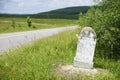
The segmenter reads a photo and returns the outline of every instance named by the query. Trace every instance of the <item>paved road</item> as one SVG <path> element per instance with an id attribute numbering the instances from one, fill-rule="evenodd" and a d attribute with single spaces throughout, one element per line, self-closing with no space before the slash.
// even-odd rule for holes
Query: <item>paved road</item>
<path id="1" fill-rule="evenodd" d="M 30 31 L 20 32 L 10 33 L 4 34 L 0 34 L 0 54 L 2 54 L 2 53 L 10 50 L 14 48 L 16 48 L 24 44 L 27 44 L 36 40 L 44 38 L 51 36 L 52 36 L 59 33 L 64 31 L 79 28 L 76 26 L 69 26 L 71 27 L 67 27 L 55 28 L 45 29 Z"/>

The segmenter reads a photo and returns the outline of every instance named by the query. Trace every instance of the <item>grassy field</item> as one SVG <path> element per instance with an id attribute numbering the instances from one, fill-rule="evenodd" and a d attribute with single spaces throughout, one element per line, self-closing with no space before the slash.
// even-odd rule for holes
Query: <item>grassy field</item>
<path id="1" fill-rule="evenodd" d="M 0 33 L 5 33 L 14 32 L 23 31 L 34 30 L 41 29 L 50 28 L 61 27 L 73 25 L 78 25 L 78 21 L 77 20 L 73 20 L 59 19 L 38 19 L 32 18 L 32 25 L 33 25 L 30 29 L 27 25 L 26 18 L 13 18 L 13 19 L 15 22 L 15 28 L 14 28 L 10 25 L 12 25 L 12 18 L 8 18 L 0 17 Z M 36 27 L 33 27 L 34 26 Z"/>
<path id="2" fill-rule="evenodd" d="M 55 63 L 60 62 L 71 64 L 73 63 L 73 61 L 75 54 L 77 43 L 77 39 L 75 35 L 81 30 L 77 29 L 76 30 L 64 32 L 55 36 L 40 40 L 31 44 L 27 45 L 12 51 L 3 55 L 0 55 L 0 80 L 70 80 L 70 79 L 70 78 L 64 77 L 60 77 L 55 75 L 53 70 L 53 66 L 51 66 Z M 112 60 L 106 60 L 99 57 L 95 56 L 94 60 L 95 64 L 95 67 L 102 68 L 108 70 L 110 73 L 96 75 L 94 78 L 94 79 L 95 80 L 120 80 L 120 60 L 116 61 Z M 94 80 L 91 77 L 79 77 L 71 79 L 71 80 Z"/>

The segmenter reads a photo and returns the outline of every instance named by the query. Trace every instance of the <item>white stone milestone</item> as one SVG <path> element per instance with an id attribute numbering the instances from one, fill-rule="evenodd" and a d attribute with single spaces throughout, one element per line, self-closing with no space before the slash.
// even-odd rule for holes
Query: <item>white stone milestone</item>
<path id="1" fill-rule="evenodd" d="M 93 60 L 94 54 L 96 43 L 96 34 L 94 30 L 90 27 L 84 27 L 81 31 L 80 35 L 78 37 L 78 43 L 77 47 L 76 56 L 74 58 L 74 67 L 84 68 L 88 69 L 92 69 L 93 67 Z"/>

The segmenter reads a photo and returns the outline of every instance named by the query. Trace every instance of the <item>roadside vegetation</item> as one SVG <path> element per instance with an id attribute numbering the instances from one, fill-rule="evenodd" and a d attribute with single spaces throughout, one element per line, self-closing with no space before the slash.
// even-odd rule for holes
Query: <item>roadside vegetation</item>
<path id="1" fill-rule="evenodd" d="M 78 20 L 74 20 L 60 19 L 43 19 L 29 18 L 31 17 L 25 18 L 10 18 L 0 17 L 0 33 L 6 33 L 10 32 L 8 33 L 13 32 L 26 31 L 33 30 L 42 29 L 49 28 L 62 27 L 74 25 L 77 25 L 78 24 Z"/>
<path id="2" fill-rule="evenodd" d="M 79 23 L 82 27 L 87 26 L 89 26 L 93 28 L 97 34 L 98 39 L 97 44 L 97 49 L 99 56 L 99 57 L 108 59 L 112 59 L 119 60 L 120 58 L 120 7 L 119 9 L 120 1 L 118 0 L 103 0 L 103 2 L 97 7 L 93 7 L 87 11 L 86 15 L 82 15 L 82 13 L 80 14 L 80 18 Z"/>
<path id="3" fill-rule="evenodd" d="M 58 62 L 61 62 L 69 64 L 73 64 L 73 62 L 76 50 L 77 43 L 77 39 L 75 35 L 79 33 L 80 30 L 78 29 L 76 30 L 64 32 L 53 37 L 46 38 L 33 43 L 22 47 L 0 56 L 0 79 L 3 80 L 41 80 L 69 80 L 69 78 L 64 77 L 60 77 L 55 74 L 54 75 L 53 64 L 54 64 Z M 95 56 L 95 60 L 94 58 L 95 63 L 95 67 L 102 68 L 107 70 L 112 74 L 104 74 L 106 75 L 100 74 L 95 77 L 94 76 L 94 80 L 119 80 L 120 78 L 120 67 L 120 63 L 119 65 L 120 60 L 116 61 L 107 59 L 103 59 L 100 57 Z M 73 78 L 73 80 L 91 80 L 91 77 L 76 77 L 78 78 Z"/>

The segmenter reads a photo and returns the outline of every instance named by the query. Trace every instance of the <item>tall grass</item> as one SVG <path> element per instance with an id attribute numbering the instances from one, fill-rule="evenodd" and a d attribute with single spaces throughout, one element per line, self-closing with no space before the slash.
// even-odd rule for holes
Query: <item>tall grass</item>
<path id="1" fill-rule="evenodd" d="M 53 37 L 51 37 L 44 39 L 38 41 L 22 47 L 12 51 L 0 56 L 0 80 L 71 80 L 89 80 L 94 79 L 92 78 L 88 77 L 82 77 L 73 78 L 61 77 L 51 73 L 54 73 L 53 66 L 52 66 L 54 63 L 61 62 L 69 64 L 72 64 L 73 62 L 73 57 L 74 59 L 77 43 L 77 39 L 75 35 L 76 34 L 81 30 L 77 29 L 76 30 L 64 32 Z M 118 80 L 120 79 L 119 74 L 120 76 L 120 63 L 119 65 L 120 60 L 118 61 L 109 60 L 105 60 L 95 56 L 94 62 L 95 60 L 95 66 L 98 67 L 103 68 L 108 70 L 111 74 L 108 73 L 104 74 L 96 75 L 94 78 L 95 79 L 93 80 Z"/>

